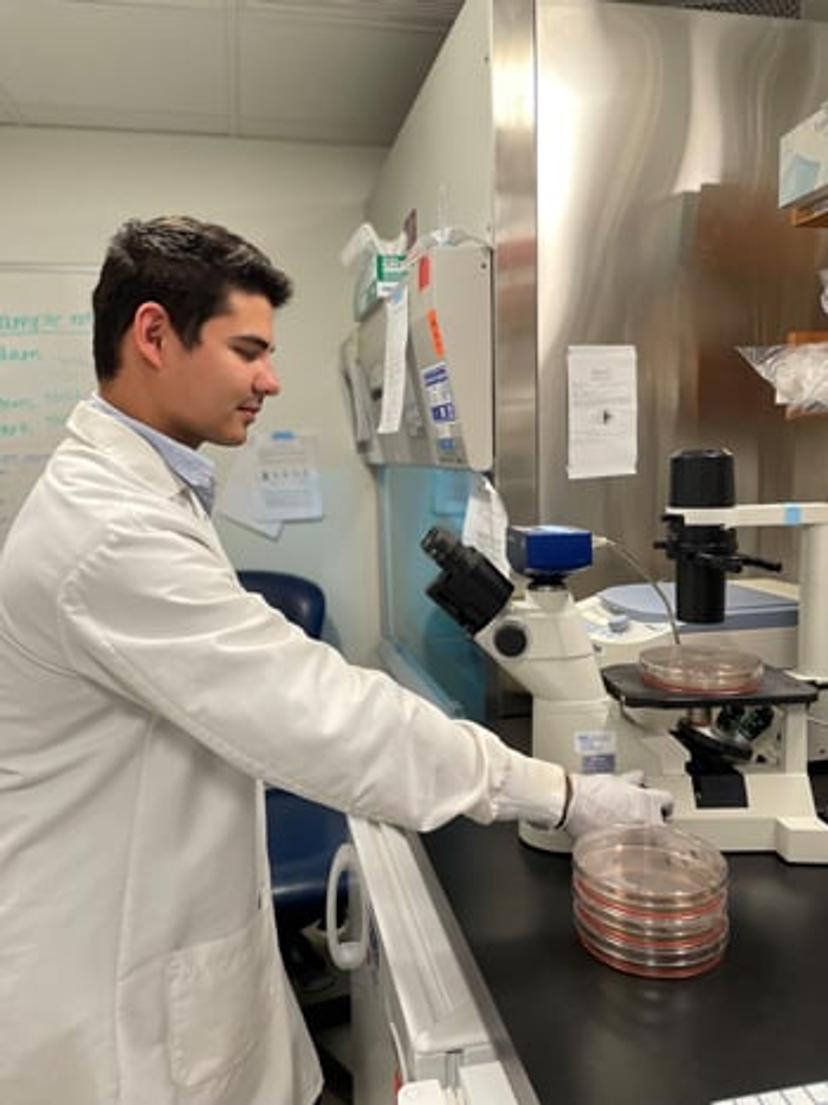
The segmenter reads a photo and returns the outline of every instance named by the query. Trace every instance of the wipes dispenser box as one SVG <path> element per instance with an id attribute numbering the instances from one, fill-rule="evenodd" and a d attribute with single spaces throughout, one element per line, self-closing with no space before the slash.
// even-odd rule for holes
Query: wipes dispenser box
<path id="1" fill-rule="evenodd" d="M 353 306 L 354 319 L 359 322 L 368 315 L 378 302 L 386 298 L 397 284 L 407 277 L 407 255 L 404 234 L 393 240 L 380 239 L 370 224 L 363 223 L 354 233 L 342 251 L 341 258 L 343 264 L 348 267 L 353 266 L 355 271 Z"/>

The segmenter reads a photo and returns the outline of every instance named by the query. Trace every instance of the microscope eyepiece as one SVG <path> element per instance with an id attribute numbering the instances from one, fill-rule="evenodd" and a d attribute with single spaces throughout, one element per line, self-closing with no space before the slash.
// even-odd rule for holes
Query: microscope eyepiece
<path id="1" fill-rule="evenodd" d="M 442 568 L 453 562 L 457 561 L 463 546 L 454 534 L 440 527 L 434 526 L 425 535 L 421 541 L 421 549 Z"/>
<path id="2" fill-rule="evenodd" d="M 513 591 L 513 585 L 486 557 L 475 548 L 465 545 L 451 532 L 440 527 L 432 527 L 421 540 L 421 549 L 437 563 L 442 570 L 439 576 L 427 589 L 427 595 L 473 636 L 490 622 L 507 602 Z"/>

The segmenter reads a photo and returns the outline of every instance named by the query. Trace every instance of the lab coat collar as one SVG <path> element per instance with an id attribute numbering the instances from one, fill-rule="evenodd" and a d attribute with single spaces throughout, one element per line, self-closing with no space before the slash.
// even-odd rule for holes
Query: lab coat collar
<path id="1" fill-rule="evenodd" d="M 128 426 L 152 445 L 172 471 L 191 488 L 208 514 L 212 513 L 215 497 L 215 465 L 209 458 L 141 421 L 132 417 L 106 401 L 97 391 L 88 400 L 89 404 Z"/>
<path id="2" fill-rule="evenodd" d="M 134 477 L 166 498 L 174 498 L 181 495 L 182 489 L 186 489 L 195 502 L 199 500 L 183 480 L 174 473 L 152 445 L 123 422 L 115 419 L 85 399 L 75 407 L 66 423 L 68 432 L 96 450 L 102 450 L 117 459 L 128 468 Z"/>

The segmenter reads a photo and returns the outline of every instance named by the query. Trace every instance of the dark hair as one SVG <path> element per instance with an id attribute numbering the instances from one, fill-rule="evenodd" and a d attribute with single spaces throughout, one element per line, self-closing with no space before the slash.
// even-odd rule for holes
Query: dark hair
<path id="1" fill-rule="evenodd" d="M 156 301 L 166 309 L 176 333 L 187 349 L 196 346 L 204 322 L 223 311 L 229 291 L 237 290 L 265 296 L 275 308 L 287 303 L 292 291 L 290 281 L 259 249 L 223 227 L 182 216 L 127 221 L 112 237 L 93 296 L 94 322 L 93 347 L 96 373 L 99 380 L 111 379 L 117 372 L 120 341 L 131 325 L 137 308 L 145 301 Z"/>

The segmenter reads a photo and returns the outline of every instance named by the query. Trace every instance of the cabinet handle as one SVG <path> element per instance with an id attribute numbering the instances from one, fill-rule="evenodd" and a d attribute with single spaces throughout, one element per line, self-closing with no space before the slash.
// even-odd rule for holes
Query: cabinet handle
<path id="1" fill-rule="evenodd" d="M 368 946 L 368 924 L 367 893 L 361 879 L 356 852 L 351 844 L 342 844 L 334 855 L 326 888 L 326 938 L 331 959 L 337 968 L 344 971 L 355 971 L 365 962 Z M 337 902 L 339 881 L 348 871 L 359 883 L 359 926 L 355 940 L 340 940 L 337 925 Z"/>

